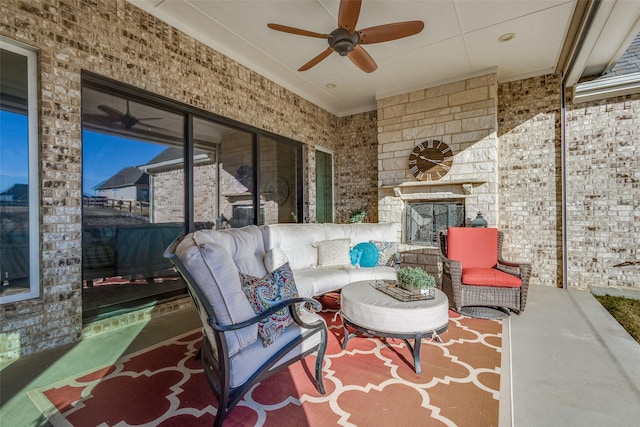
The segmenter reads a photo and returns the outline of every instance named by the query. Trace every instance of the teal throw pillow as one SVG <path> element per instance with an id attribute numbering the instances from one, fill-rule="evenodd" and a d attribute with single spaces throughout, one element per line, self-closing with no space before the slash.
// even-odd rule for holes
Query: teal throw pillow
<path id="1" fill-rule="evenodd" d="M 354 263 L 354 257 L 352 254 L 352 264 L 354 265 L 358 264 L 362 267 L 373 267 L 377 265 L 379 256 L 379 252 L 377 247 L 373 244 L 369 242 L 361 242 L 354 246 L 351 252 L 356 254 L 357 262 Z"/>

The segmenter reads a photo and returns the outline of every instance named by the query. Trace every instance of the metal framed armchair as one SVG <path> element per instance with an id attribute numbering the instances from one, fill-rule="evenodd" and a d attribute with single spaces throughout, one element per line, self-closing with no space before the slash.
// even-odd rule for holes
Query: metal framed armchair
<path id="1" fill-rule="evenodd" d="M 327 327 L 321 316 L 307 309 L 320 310 L 321 306 L 317 300 L 306 298 L 294 298 L 285 300 L 257 316 L 241 288 L 239 273 L 254 274 L 261 271 L 256 262 L 261 260 L 262 237 L 256 227 L 219 231 L 200 231 L 177 238 L 164 252 L 164 257 L 169 259 L 186 283 L 202 322 L 203 338 L 200 354 L 209 384 L 218 401 L 218 407 L 214 426 L 221 426 L 224 420 L 251 387 L 282 369 L 316 352 L 315 371 L 315 385 L 320 394 L 325 394 L 322 376 L 322 366 L 327 343 Z M 276 340 L 266 347 L 258 337 L 258 321 L 284 308 L 288 309 L 293 321 Z"/>
<path id="2" fill-rule="evenodd" d="M 451 307 L 459 312 L 465 307 L 494 307 L 513 311 L 518 314 L 524 310 L 526 304 L 531 268 L 529 263 L 507 261 L 502 258 L 503 233 L 494 228 L 475 228 L 457 227 L 439 232 L 439 240 L 440 256 L 443 266 L 442 289 L 449 298 Z"/>

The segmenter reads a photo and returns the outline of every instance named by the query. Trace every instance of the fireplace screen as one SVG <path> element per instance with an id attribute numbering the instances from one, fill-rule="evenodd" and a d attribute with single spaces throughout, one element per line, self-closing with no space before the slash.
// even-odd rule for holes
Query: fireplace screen
<path id="1" fill-rule="evenodd" d="M 463 226 L 465 217 L 464 204 L 460 202 L 421 202 L 417 203 L 408 204 L 407 209 L 407 219 L 406 223 L 407 239 L 407 243 L 412 244 L 416 244 L 437 245 L 437 235 L 438 231 L 451 227 Z"/>

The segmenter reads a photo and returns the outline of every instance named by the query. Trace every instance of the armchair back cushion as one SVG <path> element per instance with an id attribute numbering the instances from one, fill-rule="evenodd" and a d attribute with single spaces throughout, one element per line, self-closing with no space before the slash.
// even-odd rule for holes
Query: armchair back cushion
<path id="1" fill-rule="evenodd" d="M 199 244 L 208 243 L 215 243 L 223 248 L 229 253 L 238 271 L 239 272 L 257 277 L 263 277 L 267 272 L 263 261 L 265 253 L 262 234 L 259 228 L 253 224 L 242 228 L 228 229 L 218 231 L 206 229 L 196 231 L 193 235 Z"/>
<path id="2" fill-rule="evenodd" d="M 215 313 L 217 322 L 222 325 L 239 323 L 254 317 L 255 313 L 242 289 L 238 270 L 230 267 L 235 261 L 225 247 L 214 242 L 213 235 L 209 233 L 196 232 L 185 237 L 177 247 L 175 253 L 200 287 Z M 256 341 L 258 336 L 258 325 L 256 324 L 241 329 L 225 332 L 230 356 Z"/>
<path id="3" fill-rule="evenodd" d="M 492 268 L 496 266 L 498 262 L 498 229 L 494 228 L 479 228 L 453 227 L 448 229 L 447 240 L 447 258 L 461 262 L 463 270 L 469 268 Z"/>

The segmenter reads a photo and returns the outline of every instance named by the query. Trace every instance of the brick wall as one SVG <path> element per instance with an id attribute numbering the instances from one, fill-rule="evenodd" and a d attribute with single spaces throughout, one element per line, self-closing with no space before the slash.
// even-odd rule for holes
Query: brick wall
<path id="1" fill-rule="evenodd" d="M 619 286 L 640 289 L 640 93 L 606 100 L 594 101 L 575 105 L 569 102 L 566 113 L 567 191 L 568 276 L 567 281 L 569 286 L 581 288 L 589 286 Z"/>
<path id="2" fill-rule="evenodd" d="M 639 138 L 640 94 L 573 105 L 569 92 L 566 110 L 565 141 L 567 276 L 563 278 L 561 132 L 561 80 L 559 76 L 548 75 L 499 85 L 500 218 L 499 227 L 506 231 L 505 256 L 514 259 L 527 259 L 533 263 L 532 284 L 562 286 L 563 279 L 569 287 L 585 289 L 590 286 L 617 286 L 640 289 L 640 269 L 638 265 L 638 249 L 640 245 L 640 151 Z"/>
<path id="3" fill-rule="evenodd" d="M 560 147 L 561 81 L 558 76 L 549 75 L 501 84 L 498 89 L 499 183 L 500 228 L 505 232 L 505 259 L 524 260 L 532 263 L 531 283 L 536 285 L 561 286 L 562 280 L 561 202 Z"/>
<path id="4" fill-rule="evenodd" d="M 367 212 L 364 222 L 378 222 L 377 185 L 378 175 L 377 158 L 378 134 L 376 111 L 338 119 L 338 133 L 336 145 L 336 155 L 334 159 L 335 175 L 335 223 L 349 223 L 349 214 L 354 210 L 365 207 Z"/>

